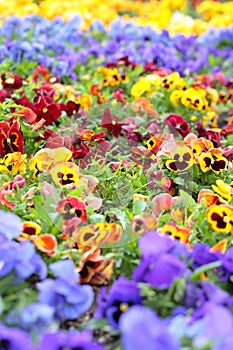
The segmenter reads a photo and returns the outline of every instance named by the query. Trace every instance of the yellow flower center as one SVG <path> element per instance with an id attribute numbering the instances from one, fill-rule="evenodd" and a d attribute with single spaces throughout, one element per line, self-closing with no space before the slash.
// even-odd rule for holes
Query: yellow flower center
<path id="1" fill-rule="evenodd" d="M 127 303 L 121 303 L 119 308 L 121 312 L 123 312 L 127 311 L 127 310 L 129 307 Z"/>

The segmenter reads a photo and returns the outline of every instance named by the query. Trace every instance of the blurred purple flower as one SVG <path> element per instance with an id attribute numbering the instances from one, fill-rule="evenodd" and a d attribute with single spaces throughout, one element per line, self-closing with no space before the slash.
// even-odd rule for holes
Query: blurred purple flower
<path id="1" fill-rule="evenodd" d="M 175 240 L 173 240 L 169 237 L 164 235 L 160 235 L 155 231 L 150 231 L 142 236 L 139 240 L 139 247 L 141 251 L 143 257 L 154 256 L 169 252 L 172 248 L 174 248 L 176 244 Z"/>
<path id="2" fill-rule="evenodd" d="M 90 333 L 85 331 L 80 333 L 76 332 L 65 332 L 60 330 L 56 332 L 44 334 L 36 350 L 58 350 L 65 349 L 76 350 L 74 349 L 81 350 L 104 350 L 103 346 L 93 341 L 92 341 Z"/>
<path id="3" fill-rule="evenodd" d="M 63 260 L 50 265 L 51 269 L 57 278 L 55 279 L 47 279 L 43 282 L 36 284 L 39 291 L 39 301 L 55 308 L 55 313 L 57 318 L 60 319 L 66 318 L 69 319 L 75 319 L 85 312 L 89 310 L 93 302 L 94 298 L 93 290 L 90 286 L 86 285 L 78 285 L 78 276 L 75 272 L 75 267 L 74 263 L 70 260 Z"/>
<path id="4" fill-rule="evenodd" d="M 2 241 L 0 249 L 0 267 L 1 265 L 0 273 L 0 277 L 2 277 L 14 270 L 16 278 L 15 282 L 19 282 L 23 279 L 29 278 L 32 274 L 37 274 L 42 279 L 46 278 L 47 272 L 47 268 L 45 263 L 42 259 L 41 256 L 36 253 L 35 248 L 31 242 L 27 241 L 19 242 L 21 243 L 10 241 Z"/>
<path id="5" fill-rule="evenodd" d="M 217 252 L 211 252 L 210 249 L 211 247 L 208 245 L 203 243 L 199 243 L 199 244 L 194 245 L 192 252 L 192 266 L 195 268 L 197 268 L 203 265 L 204 265 L 217 261 L 221 259 L 221 253 L 216 251 Z"/>
<path id="6" fill-rule="evenodd" d="M 193 283 L 189 281 L 186 284 L 185 292 L 184 297 L 184 306 L 188 309 L 190 308 L 195 309 L 201 305 L 209 301 L 216 304 L 229 305 L 229 307 L 232 303 L 232 299 L 228 293 L 217 286 L 215 284 L 208 281 L 202 281 L 199 283 Z"/>
<path id="7" fill-rule="evenodd" d="M 136 282 L 127 280 L 124 276 L 120 276 L 114 283 L 107 294 L 106 288 L 102 288 L 97 298 L 97 305 L 94 316 L 98 319 L 101 318 L 107 318 L 110 325 L 114 328 L 118 328 L 119 319 L 124 312 L 133 305 L 138 305 L 142 304 L 142 299 L 140 294 L 140 290 L 137 286 Z"/>
<path id="8" fill-rule="evenodd" d="M 232 336 L 233 328 L 233 317 L 231 311 L 227 308 L 221 305 L 217 305 L 211 302 L 208 302 L 195 311 L 195 315 L 193 315 L 193 320 L 200 320 L 205 324 L 203 331 L 196 336 L 194 340 L 194 345 L 198 347 L 203 346 L 207 340 L 213 340 L 215 344 L 222 342 L 227 337 Z"/>
<path id="9" fill-rule="evenodd" d="M 140 265 L 135 269 L 133 273 L 133 277 L 136 281 L 141 282 L 146 282 L 150 284 L 155 287 L 162 288 L 169 288 L 173 281 L 177 278 L 188 273 L 188 270 L 184 261 L 179 258 L 180 252 L 176 249 L 175 249 L 177 245 L 182 245 L 182 244 L 173 240 L 169 237 L 160 235 L 153 231 L 151 231 L 141 237 L 139 241 L 139 246 L 142 253 L 142 259 Z M 174 249 L 175 254 L 172 253 Z"/>
<path id="10" fill-rule="evenodd" d="M 32 347 L 29 335 L 22 331 L 22 330 L 15 328 L 10 328 L 3 326 L 5 325 L 0 324 L 0 349 L 19 350 L 32 350 Z"/>
<path id="11" fill-rule="evenodd" d="M 44 330 L 48 331 L 49 327 L 54 326 L 54 309 L 46 304 L 36 303 L 25 306 L 23 310 L 10 310 L 5 319 L 7 325 L 19 327 L 24 330 L 33 334 L 31 335 L 36 335 Z"/>
<path id="12" fill-rule="evenodd" d="M 4 210 L 0 210 L 0 236 L 1 236 L 9 240 L 16 238 L 22 233 L 23 229 L 23 225 L 19 217 L 12 213 L 3 211 Z"/>
<path id="13" fill-rule="evenodd" d="M 4 241 L 4 239 L 2 243 L 2 239 L 0 239 L 0 277 L 4 277 L 5 276 L 13 270 L 15 265 L 16 259 L 17 243 L 12 241 Z"/>
<path id="14" fill-rule="evenodd" d="M 222 264 L 223 268 L 224 268 L 229 272 L 232 274 L 233 272 L 233 247 L 230 247 L 225 253 L 222 257 Z"/>
<path id="15" fill-rule="evenodd" d="M 144 349 L 149 350 L 180 350 L 180 344 L 178 339 L 170 333 L 164 320 L 159 319 L 157 315 L 148 308 L 141 306 L 134 306 L 123 314 L 120 320 L 119 325 L 122 335 L 122 342 L 124 350 L 140 350 Z"/>
<path id="16" fill-rule="evenodd" d="M 47 275 L 47 267 L 45 263 L 39 254 L 37 254 L 34 246 L 31 242 L 27 241 L 22 241 L 17 245 L 17 249 L 15 263 L 15 270 L 16 274 L 20 279 L 24 279 L 29 277 L 33 274 L 36 273 L 41 278 L 39 279 L 44 279 Z"/>
<path id="17" fill-rule="evenodd" d="M 133 275 L 134 279 L 138 282 L 145 282 L 155 287 L 164 289 L 169 288 L 172 283 L 175 279 L 180 277 L 184 275 L 187 269 L 186 264 L 180 260 L 176 257 L 170 254 L 163 253 L 156 256 L 143 259 L 140 265 L 134 270 Z"/>

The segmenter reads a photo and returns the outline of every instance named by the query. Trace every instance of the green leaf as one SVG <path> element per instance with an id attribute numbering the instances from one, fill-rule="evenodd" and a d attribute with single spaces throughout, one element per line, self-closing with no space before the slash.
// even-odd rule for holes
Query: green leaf
<path id="1" fill-rule="evenodd" d="M 193 212 L 195 210 L 196 206 L 196 202 L 190 194 L 186 192 L 181 189 L 179 191 L 180 198 L 181 197 L 183 202 L 184 202 L 186 208 L 191 212 Z"/>
<path id="2" fill-rule="evenodd" d="M 143 213 L 147 205 L 145 201 L 141 200 L 135 200 L 133 204 L 133 211 L 135 215 L 139 215 L 139 214 Z"/>

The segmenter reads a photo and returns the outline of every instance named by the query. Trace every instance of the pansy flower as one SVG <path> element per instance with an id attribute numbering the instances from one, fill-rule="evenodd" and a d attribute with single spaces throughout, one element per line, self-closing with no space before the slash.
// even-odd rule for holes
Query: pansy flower
<path id="1" fill-rule="evenodd" d="M 72 115 L 76 115 L 78 112 L 80 108 L 80 104 L 74 102 L 70 100 L 71 101 L 69 101 L 65 104 L 60 104 L 61 108 L 66 112 L 67 116 L 71 117 Z"/>
<path id="2" fill-rule="evenodd" d="M 4 158 L 4 163 L 8 169 L 8 167 L 11 167 L 11 173 L 14 175 L 18 173 L 23 174 L 25 173 L 26 169 L 27 155 L 20 152 L 16 152 L 12 153 L 8 153 Z"/>
<path id="3" fill-rule="evenodd" d="M 53 166 L 66 162 L 67 162 L 71 159 L 72 155 L 72 151 L 64 147 L 58 147 L 54 149 L 46 148 L 45 148 L 37 152 L 34 157 L 30 159 L 29 166 L 30 169 L 36 169 L 36 175 L 41 171 L 48 171 L 53 168 Z"/>
<path id="4" fill-rule="evenodd" d="M 175 129 L 181 136 L 186 137 L 190 131 L 190 126 L 188 122 L 180 115 L 176 114 L 171 114 L 167 116 L 164 121 L 165 123 L 165 125 L 167 125 L 170 131 L 170 132 L 174 133 Z"/>
<path id="5" fill-rule="evenodd" d="M 76 269 L 80 276 L 80 283 L 87 283 L 93 285 L 104 285 L 108 284 L 112 274 L 113 270 L 113 265 L 114 261 L 111 259 L 107 259 L 102 256 L 100 249 L 96 248 L 95 246 L 90 249 L 84 250 L 78 267 Z"/>
<path id="6" fill-rule="evenodd" d="M 9 90 L 13 90 L 21 88 L 23 84 L 22 82 L 22 78 L 18 75 L 11 72 L 8 72 L 1 75 L 1 81 L 3 88 Z"/>
<path id="7" fill-rule="evenodd" d="M 233 189 L 230 185 L 226 184 L 222 180 L 218 179 L 216 182 L 216 185 L 212 185 L 212 187 L 214 190 L 216 192 L 223 198 L 229 202 L 231 201 L 233 193 Z"/>
<path id="8" fill-rule="evenodd" d="M 151 83 L 146 77 L 142 77 L 132 86 L 131 91 L 131 95 L 136 99 L 140 98 L 143 94 L 147 92 L 147 93 L 151 92 Z"/>
<path id="9" fill-rule="evenodd" d="M 214 146 L 212 142 L 203 137 L 202 137 L 195 140 L 191 140 L 191 144 L 192 150 L 196 157 L 200 156 L 202 154 L 200 153 L 206 152 L 211 149 L 215 147 Z"/>
<path id="10" fill-rule="evenodd" d="M 34 222 L 30 221 L 25 221 L 27 222 L 23 222 L 23 230 L 21 236 L 27 238 L 31 236 L 38 235 L 39 235 L 41 231 L 41 226 L 38 224 Z"/>
<path id="11" fill-rule="evenodd" d="M 90 224 L 90 225 L 79 228 L 72 237 L 75 241 L 80 250 L 86 247 L 90 247 L 92 246 L 99 247 L 102 243 L 106 237 L 106 231 L 102 230 L 100 233 L 99 230 L 94 224 Z"/>
<path id="12" fill-rule="evenodd" d="M 97 307 L 95 311 L 94 317 L 98 319 L 103 318 L 107 318 L 110 325 L 114 328 L 118 328 L 118 325 L 121 315 L 131 307 L 134 305 L 142 304 L 142 298 L 138 287 L 136 282 L 127 280 L 124 276 L 120 276 L 114 283 L 111 287 L 109 291 L 107 292 L 106 288 L 102 288 L 99 293 L 97 299 Z"/>
<path id="13" fill-rule="evenodd" d="M 20 329 L 13 327 L 7 327 L 1 323 L 0 326 L 0 345 L 1 349 L 10 349 L 27 350 L 31 350 L 32 348 L 31 341 L 30 337 L 28 333 Z"/>
<path id="14" fill-rule="evenodd" d="M 74 238 L 80 248 L 90 246 L 100 246 L 104 243 L 115 243 L 119 241 L 121 237 L 123 231 L 121 225 L 114 223 L 110 223 L 100 222 L 102 223 L 92 224 L 80 228 L 75 235 Z"/>
<path id="15" fill-rule="evenodd" d="M 131 152 L 133 161 L 141 166 L 143 165 L 143 167 L 145 170 L 150 168 L 151 165 L 156 156 L 152 153 L 152 151 L 143 146 L 139 146 L 135 147 L 132 147 Z"/>
<path id="16" fill-rule="evenodd" d="M 61 107 L 59 104 L 55 104 L 55 103 L 48 104 L 45 102 L 39 104 L 39 102 L 36 104 L 35 104 L 33 109 L 34 111 L 37 115 L 36 122 L 38 122 L 43 119 L 45 120 L 45 125 L 49 125 L 56 121 L 61 115 L 62 112 Z M 43 99 L 43 97 L 40 98 Z"/>
<path id="17" fill-rule="evenodd" d="M 91 333 L 87 330 L 81 332 L 77 332 L 73 329 L 67 332 L 59 329 L 55 330 L 54 331 L 46 332 L 41 335 L 40 342 L 36 348 L 38 350 L 59 350 L 63 349 L 70 350 L 104 350 L 104 346 L 92 340 Z M 19 347 L 18 350 L 28 350 L 28 348 L 24 347 Z M 43 318 L 39 317 L 40 323 L 44 323 L 42 322 Z M 72 304 L 73 308 L 78 307 Z M 48 318 L 46 323 L 50 324 L 52 322 L 48 323 Z M 34 322 L 34 317 L 32 317 L 32 318 Z M 43 314 L 44 318 L 46 316 Z M 31 350 L 31 346 L 30 349 Z"/>
<path id="18" fill-rule="evenodd" d="M 89 130 L 85 129 L 80 133 L 79 138 L 79 139 L 83 141 L 87 141 L 91 142 L 92 141 L 96 141 L 100 143 L 104 141 L 105 140 L 104 138 L 105 134 L 104 131 L 97 133 L 96 134 L 93 130 Z"/>
<path id="19" fill-rule="evenodd" d="M 90 88 L 90 92 L 92 96 L 97 96 L 100 92 L 101 94 L 101 91 L 98 86 L 97 84 L 93 84 Z"/>
<path id="20" fill-rule="evenodd" d="M 83 94 L 79 97 L 78 98 L 78 102 L 83 109 L 87 111 L 92 105 L 92 100 L 91 96 L 90 96 L 87 94 Z"/>
<path id="21" fill-rule="evenodd" d="M 83 221 L 76 216 L 71 219 L 66 221 L 62 228 L 62 235 L 59 237 L 63 240 L 65 240 L 69 238 L 70 237 L 74 237 L 77 232 L 78 228 L 78 227 L 82 222 Z"/>
<path id="22" fill-rule="evenodd" d="M 7 190 L 3 187 L 0 187 L 0 203 L 4 205 L 10 209 L 11 211 L 14 208 L 15 202 L 13 201 L 14 197 L 14 192 L 11 190 Z M 12 199 L 12 201 L 9 200 L 9 197 L 13 198 Z"/>
<path id="23" fill-rule="evenodd" d="M 198 110 L 206 110 L 208 106 L 208 102 L 206 98 L 206 91 L 203 89 L 199 89 L 197 90 L 193 88 L 189 88 L 185 90 L 182 97 L 181 98 L 181 102 L 184 106 L 188 107 L 190 106 Z"/>
<path id="24" fill-rule="evenodd" d="M 171 93 L 170 97 L 170 101 L 176 106 L 179 104 L 180 100 L 183 95 L 184 91 L 182 90 L 175 90 Z"/>
<path id="25" fill-rule="evenodd" d="M 58 164 L 53 167 L 50 169 L 50 173 L 55 184 L 59 186 L 64 186 L 72 184 L 78 185 L 80 177 L 79 174 L 79 167 L 75 164 L 71 162 L 63 162 L 65 163 Z"/>
<path id="26" fill-rule="evenodd" d="M 168 169 L 174 172 L 181 172 L 186 170 L 192 167 L 194 163 L 194 157 L 192 151 L 188 148 L 184 146 L 183 147 L 177 148 L 172 155 L 172 159 L 171 160 L 167 160 L 165 164 Z"/>
<path id="27" fill-rule="evenodd" d="M 171 219 L 175 222 L 179 223 L 184 224 L 185 214 L 185 208 L 180 207 L 176 207 L 171 210 Z"/>
<path id="28" fill-rule="evenodd" d="M 188 238 L 190 234 L 190 229 L 188 228 L 179 226 L 174 223 L 171 222 L 166 224 L 160 229 L 160 233 L 168 235 L 174 239 L 178 240 L 182 242 L 187 243 L 188 242 Z"/>
<path id="29" fill-rule="evenodd" d="M 131 222 L 131 226 L 132 230 L 133 233 L 139 235 L 144 234 L 144 233 L 149 231 L 155 229 L 155 228 L 157 224 L 157 220 L 156 220 L 155 216 L 154 216 L 150 214 L 146 214 L 144 215 L 138 215 L 134 216 Z"/>
<path id="30" fill-rule="evenodd" d="M 199 137 L 203 137 L 209 140 L 213 143 L 214 147 L 220 147 L 221 145 L 221 133 L 220 131 L 216 131 L 211 129 L 205 129 L 201 121 L 198 121 L 195 123 L 196 127 Z"/>
<path id="31" fill-rule="evenodd" d="M 170 89 L 176 87 L 181 88 L 186 87 L 186 84 L 183 78 L 181 78 L 178 72 L 174 72 L 166 76 L 161 79 L 162 86 L 167 89 Z"/>
<path id="32" fill-rule="evenodd" d="M 32 81 L 36 83 L 38 82 L 39 78 L 41 78 L 47 80 L 47 79 L 49 76 L 49 70 L 47 69 L 42 65 L 38 65 L 33 72 L 32 77 Z"/>
<path id="33" fill-rule="evenodd" d="M 158 112 L 155 111 L 154 108 L 153 104 L 145 97 L 141 97 L 136 99 L 132 102 L 132 107 L 134 111 L 140 114 L 141 111 L 141 114 L 147 113 L 154 118 L 157 118 L 158 116 Z"/>
<path id="34" fill-rule="evenodd" d="M 38 236 L 32 236 L 30 239 L 36 248 L 38 250 L 50 256 L 55 254 L 56 249 L 58 244 L 55 236 L 51 234 L 42 234 Z"/>
<path id="35" fill-rule="evenodd" d="M 119 88 L 120 89 L 115 90 L 112 95 L 114 99 L 118 102 L 126 103 L 124 102 L 126 102 L 126 98 L 124 97 L 125 91 L 123 89 Z"/>
<path id="36" fill-rule="evenodd" d="M 21 116 L 20 117 L 20 119 L 22 119 L 26 120 L 27 123 L 31 125 L 36 121 L 37 116 L 33 111 L 32 109 L 28 108 L 24 108 L 17 111 L 17 115 Z"/>
<path id="37" fill-rule="evenodd" d="M 89 147 L 82 141 L 79 141 L 78 144 L 79 147 L 77 147 L 77 143 L 76 142 L 74 147 L 73 145 L 71 148 L 73 154 L 73 158 L 76 159 L 84 158 L 90 151 Z"/>
<path id="38" fill-rule="evenodd" d="M 43 102 L 51 103 L 53 102 L 55 94 L 55 90 L 54 87 L 47 83 L 48 82 L 43 81 L 40 86 L 41 87 L 35 88 L 33 90 L 36 94 L 36 95 L 34 99 L 35 104 L 38 103 L 45 103 Z M 41 99 L 41 97 L 44 97 L 44 99 Z"/>
<path id="39" fill-rule="evenodd" d="M 213 230 L 219 232 L 231 232 L 233 235 L 233 207 L 225 205 L 214 205 L 210 207 L 209 207 L 207 211 L 206 216 L 208 222 Z"/>
<path id="40" fill-rule="evenodd" d="M 225 170 L 228 164 L 228 160 L 224 157 L 221 154 L 217 149 L 213 149 L 208 152 L 204 153 L 201 154 L 198 159 L 200 167 L 203 172 L 206 172 L 211 170 L 217 174 L 222 171 Z"/>
<path id="41" fill-rule="evenodd" d="M 101 83 L 102 86 L 114 86 L 118 85 L 123 81 L 125 77 L 122 77 L 119 72 L 117 68 L 113 68 L 99 67 L 97 71 L 103 74 L 103 79 Z"/>
<path id="42" fill-rule="evenodd" d="M 20 125 L 17 119 L 12 118 L 9 122 L 5 121 L 0 122 L 0 155 L 3 156 L 10 152 L 19 152 L 23 153 L 24 147 L 24 140 L 23 135 L 20 129 Z"/>
<path id="43" fill-rule="evenodd" d="M 203 200 L 207 207 L 209 207 L 215 204 L 217 205 L 220 204 L 224 204 L 224 200 L 217 194 L 216 194 L 212 191 L 209 189 L 203 189 L 199 191 L 198 196 L 198 204 L 200 204 Z"/>
<path id="44" fill-rule="evenodd" d="M 153 152 L 156 152 L 158 150 L 162 143 L 161 136 L 159 135 L 155 135 L 149 139 L 146 144 L 147 148 Z"/>
<path id="45" fill-rule="evenodd" d="M 170 194 L 166 193 L 161 193 L 157 195 L 152 199 L 153 207 L 153 211 L 156 216 L 158 216 L 165 210 L 169 210 L 175 202 L 174 203 L 174 199 Z"/>
<path id="46" fill-rule="evenodd" d="M 76 197 L 72 196 L 68 196 L 63 200 L 59 201 L 56 211 L 62 214 L 64 221 L 70 220 L 76 217 L 80 219 L 83 222 L 87 222 L 86 206 L 84 202 L 80 199 Z"/>
<path id="47" fill-rule="evenodd" d="M 98 228 L 98 230 L 101 235 L 105 233 L 106 235 L 106 237 L 104 241 L 107 243 L 114 243 L 119 241 L 121 237 L 123 232 L 122 227 L 120 224 L 114 223 L 109 223 L 101 222 L 94 225 Z"/>
<path id="48" fill-rule="evenodd" d="M 103 113 L 102 120 L 102 128 L 107 129 L 108 133 L 111 133 L 114 137 L 119 138 L 117 137 L 121 134 L 122 126 L 123 124 L 119 122 L 119 118 L 116 116 L 114 117 L 112 116 L 109 108 L 106 108 Z"/>
<path id="49" fill-rule="evenodd" d="M 168 177 L 164 177 L 162 171 L 160 171 L 156 173 L 152 172 L 149 173 L 149 184 L 148 182 L 149 187 L 153 189 L 156 188 L 161 188 L 164 192 L 168 192 L 171 186 L 171 181 Z"/>

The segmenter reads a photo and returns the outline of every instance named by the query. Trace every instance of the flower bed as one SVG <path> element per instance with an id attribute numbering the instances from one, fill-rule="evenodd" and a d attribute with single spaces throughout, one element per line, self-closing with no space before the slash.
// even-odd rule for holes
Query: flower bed
<path id="1" fill-rule="evenodd" d="M 190 36 L 178 33 L 166 24 L 161 24 L 160 32 L 144 25 L 139 2 L 126 3 L 127 18 L 111 18 L 107 28 L 102 21 L 95 20 L 83 26 L 80 15 L 66 21 L 60 18 L 49 19 L 33 14 L 22 18 L 14 16 L 8 18 L 1 24 L 0 152 L 0 309 L 1 313 L 0 336 L 0 349 L 39 350 L 68 349 L 183 350 L 194 349 L 205 350 L 232 349 L 231 336 L 233 328 L 232 295 L 233 174 L 232 170 L 233 148 L 233 78 L 232 74 L 233 44 L 233 28 L 226 19 L 225 28 L 213 28 L 215 10 L 223 16 L 232 3 L 211 2 L 214 11 L 210 14 L 210 2 L 203 1 L 191 15 L 203 13 L 203 30 Z M 39 13 L 47 6 L 49 18 L 57 14 L 48 0 L 38 4 L 26 2 L 20 9 L 24 15 L 31 6 Z M 183 2 L 174 3 L 165 8 L 172 13 L 183 6 Z M 144 2 L 141 7 L 153 6 L 151 2 Z M 137 16 L 130 13 L 129 6 L 137 12 Z M 123 11 L 122 3 L 116 12 Z"/>

